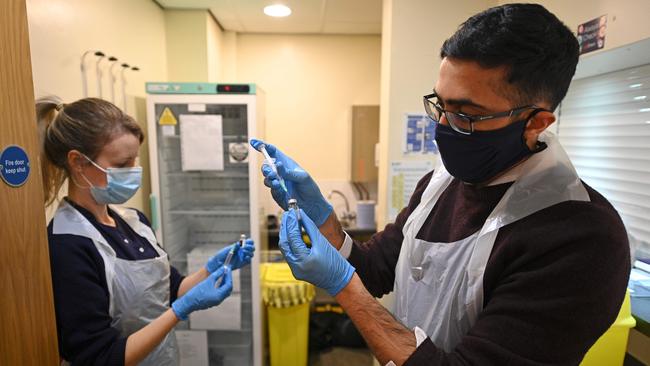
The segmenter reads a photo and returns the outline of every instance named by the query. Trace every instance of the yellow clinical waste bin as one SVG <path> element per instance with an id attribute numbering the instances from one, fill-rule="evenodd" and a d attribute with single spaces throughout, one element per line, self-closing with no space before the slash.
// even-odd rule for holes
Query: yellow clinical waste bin
<path id="1" fill-rule="evenodd" d="M 294 278 L 287 263 L 265 263 L 261 265 L 262 298 L 267 310 L 268 332 L 271 366 L 306 366 L 308 357 L 308 335 L 310 302 L 315 297 L 315 290 L 313 285 Z"/>
<path id="2" fill-rule="evenodd" d="M 630 296 L 629 289 L 626 293 L 622 307 L 615 321 L 611 326 L 597 341 L 588 352 L 581 363 L 581 366 L 610 366 L 623 365 L 625 354 L 626 353 L 629 330 L 635 326 L 636 322 L 631 313 Z"/>

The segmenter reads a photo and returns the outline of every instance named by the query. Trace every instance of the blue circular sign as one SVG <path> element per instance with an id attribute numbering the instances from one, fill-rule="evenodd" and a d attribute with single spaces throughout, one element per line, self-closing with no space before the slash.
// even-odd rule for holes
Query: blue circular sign
<path id="1" fill-rule="evenodd" d="M 0 155 L 0 176 L 5 182 L 7 184 L 13 187 L 18 187 L 24 184 L 28 178 L 30 170 L 30 166 L 29 159 L 24 149 L 18 146 L 12 145 L 5 148 Z"/>

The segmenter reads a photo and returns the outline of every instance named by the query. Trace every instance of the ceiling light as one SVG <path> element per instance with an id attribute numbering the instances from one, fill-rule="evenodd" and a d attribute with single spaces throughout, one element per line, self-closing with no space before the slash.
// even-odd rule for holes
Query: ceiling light
<path id="1" fill-rule="evenodd" d="M 291 9 L 287 6 L 282 4 L 276 4 L 272 5 L 269 5 L 264 8 L 264 13 L 269 16 L 276 17 L 284 17 L 288 16 L 292 13 Z"/>
<path id="2" fill-rule="evenodd" d="M 640 83 L 636 83 L 634 84 L 630 84 L 629 87 L 632 88 L 638 88 L 642 86 L 644 84 Z"/>
<path id="3" fill-rule="evenodd" d="M 636 96 L 632 99 L 637 100 L 644 100 L 648 97 L 644 95 L 642 96 Z"/>

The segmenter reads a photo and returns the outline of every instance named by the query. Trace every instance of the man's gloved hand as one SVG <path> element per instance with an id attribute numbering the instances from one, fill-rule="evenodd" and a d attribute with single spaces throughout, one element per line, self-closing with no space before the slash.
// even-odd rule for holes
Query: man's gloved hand
<path id="1" fill-rule="evenodd" d="M 232 278 L 230 268 L 222 266 L 208 277 L 196 285 L 185 294 L 172 303 L 172 310 L 179 319 L 186 320 L 189 314 L 197 310 L 203 310 L 218 305 L 231 294 L 232 288 Z M 215 283 L 222 275 L 224 278 L 220 286 L 215 288 Z"/>
<path id="2" fill-rule="evenodd" d="M 238 269 L 250 264 L 251 259 L 254 255 L 255 247 L 252 239 L 247 239 L 241 248 L 237 242 L 222 249 L 216 254 L 209 259 L 205 266 L 206 270 L 211 274 L 224 265 L 224 262 L 230 250 L 235 247 L 235 251 L 230 263 L 230 266 L 233 270 Z"/>
<path id="3" fill-rule="evenodd" d="M 311 248 L 307 247 L 302 238 L 300 226 L 295 211 L 291 209 L 283 215 L 280 231 L 279 246 L 292 271 L 293 275 L 298 279 L 306 281 L 326 290 L 332 296 L 336 296 L 349 282 L 356 270 L 328 241 L 320 232 L 316 225 L 305 212 L 301 210 L 301 223 L 311 241 Z"/>
<path id="4" fill-rule="evenodd" d="M 317 226 L 321 226 L 327 219 L 333 210 L 331 205 L 326 201 L 317 185 L 308 173 L 303 169 L 292 159 L 284 154 L 274 146 L 253 138 L 250 143 L 255 149 L 259 151 L 260 145 L 264 144 L 269 155 L 274 158 L 278 172 L 285 181 L 289 194 L 287 194 L 281 187 L 278 178 L 271 168 L 265 164 L 262 167 L 262 172 L 265 178 L 264 183 L 267 187 L 271 188 L 271 192 L 276 203 L 286 211 L 288 208 L 288 200 L 293 197 L 298 201 L 298 205 L 310 216 Z"/>

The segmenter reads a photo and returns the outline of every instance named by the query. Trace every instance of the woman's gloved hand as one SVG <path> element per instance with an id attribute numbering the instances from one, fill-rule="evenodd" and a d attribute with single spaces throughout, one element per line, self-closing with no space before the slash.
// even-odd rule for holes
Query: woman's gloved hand
<path id="1" fill-rule="evenodd" d="M 184 295 L 172 303 L 172 310 L 179 319 L 186 320 L 189 314 L 195 311 L 209 308 L 218 305 L 232 293 L 232 278 L 230 268 L 222 266 L 204 280 L 197 284 Z M 219 287 L 215 287 L 215 283 L 222 275 L 224 278 Z"/>
<path id="2" fill-rule="evenodd" d="M 354 273 L 355 269 L 328 241 L 320 232 L 316 225 L 305 212 L 301 210 L 301 222 L 311 241 L 311 248 L 307 247 L 303 240 L 299 223 L 295 212 L 292 208 L 282 216 L 282 225 L 280 229 L 279 246 L 292 271 L 293 275 L 298 279 L 306 281 L 326 290 L 332 296 L 338 294 L 350 281 Z"/>
<path id="3" fill-rule="evenodd" d="M 230 250 L 235 246 L 235 251 L 233 256 L 229 265 L 233 270 L 238 269 L 250 264 L 251 260 L 254 255 L 255 247 L 252 239 L 246 239 L 244 245 L 240 247 L 238 243 L 232 244 L 222 249 L 216 254 L 209 259 L 205 266 L 206 270 L 211 274 L 224 265 L 224 262 Z"/>
<path id="4" fill-rule="evenodd" d="M 274 146 L 253 138 L 250 143 L 255 149 L 259 151 L 261 145 L 264 144 L 269 155 L 274 158 L 278 173 L 284 179 L 289 193 L 287 194 L 281 187 L 277 176 L 269 166 L 265 164 L 262 167 L 262 172 L 265 178 L 264 183 L 267 187 L 271 188 L 271 192 L 276 203 L 286 211 L 288 208 L 288 200 L 293 197 L 298 201 L 298 205 L 309 215 L 317 226 L 321 226 L 327 219 L 333 210 L 331 205 L 326 201 L 317 185 L 308 173 L 297 164 L 294 160 L 287 156 Z"/>

